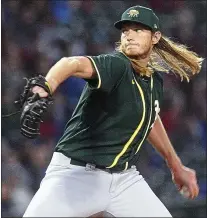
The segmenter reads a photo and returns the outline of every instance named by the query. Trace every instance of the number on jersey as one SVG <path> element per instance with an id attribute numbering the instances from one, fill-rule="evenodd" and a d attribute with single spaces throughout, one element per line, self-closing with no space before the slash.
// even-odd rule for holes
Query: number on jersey
<path id="1" fill-rule="evenodd" d="M 158 100 L 155 100 L 154 104 L 155 110 L 155 117 L 154 121 L 151 126 L 150 128 L 152 128 L 157 118 L 160 111 L 159 102 Z"/>

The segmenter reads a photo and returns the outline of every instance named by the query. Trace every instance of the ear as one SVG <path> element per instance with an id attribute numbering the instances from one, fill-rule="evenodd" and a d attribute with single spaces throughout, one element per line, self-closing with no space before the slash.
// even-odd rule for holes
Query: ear
<path id="1" fill-rule="evenodd" d="M 161 37 L 162 36 L 160 31 L 157 31 L 153 33 L 152 38 L 152 44 L 154 45 L 158 43 Z"/>

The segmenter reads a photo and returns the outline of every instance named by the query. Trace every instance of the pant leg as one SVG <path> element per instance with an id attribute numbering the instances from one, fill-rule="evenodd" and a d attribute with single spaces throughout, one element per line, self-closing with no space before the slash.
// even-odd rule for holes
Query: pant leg
<path id="1" fill-rule="evenodd" d="M 110 186 L 110 182 L 107 178 L 108 174 L 94 171 L 88 171 L 83 167 L 76 166 L 72 165 L 68 166 L 63 160 L 62 164 L 52 160 L 47 170 L 46 175 L 41 184 L 39 189 L 33 198 L 26 211 L 23 217 L 87 217 L 91 215 L 104 210 L 110 199 L 110 197 L 107 192 Z M 57 154 L 60 156 L 61 154 Z M 65 156 L 62 158 L 66 158 Z"/>
<path id="2" fill-rule="evenodd" d="M 149 186 L 142 176 L 134 169 L 129 172 L 122 175 L 117 175 L 116 186 L 115 190 L 111 194 L 111 203 L 107 209 L 109 213 L 116 217 L 172 217 L 171 215 L 164 205 L 154 193 Z"/>

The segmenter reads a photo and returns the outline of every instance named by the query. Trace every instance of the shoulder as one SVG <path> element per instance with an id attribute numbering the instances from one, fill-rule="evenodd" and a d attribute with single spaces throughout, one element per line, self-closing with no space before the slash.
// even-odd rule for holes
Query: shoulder
<path id="1" fill-rule="evenodd" d="M 112 53 L 113 56 L 118 59 L 125 63 L 126 65 L 131 66 L 131 63 L 128 57 L 121 52 L 116 51 Z"/>
<path id="2" fill-rule="evenodd" d="M 129 60 L 123 53 L 116 51 L 113 52 L 104 54 L 101 54 L 97 56 L 97 57 L 101 59 L 107 59 L 116 63 L 123 64 L 128 65 L 126 66 L 130 66 L 131 65 Z"/>
<path id="3" fill-rule="evenodd" d="M 122 73 L 128 70 L 131 66 L 129 59 L 128 59 L 120 52 L 114 51 L 114 52 L 103 54 L 102 54 L 95 56 L 87 56 L 88 58 L 92 60 L 93 64 L 100 70 L 111 71 L 116 74 L 118 73 Z"/>

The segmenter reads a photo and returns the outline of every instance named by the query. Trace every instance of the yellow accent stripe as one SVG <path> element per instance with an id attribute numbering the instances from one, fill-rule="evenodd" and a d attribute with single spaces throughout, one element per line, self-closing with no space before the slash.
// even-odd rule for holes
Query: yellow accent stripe
<path id="1" fill-rule="evenodd" d="M 145 119 L 146 112 L 145 101 L 144 95 L 142 90 L 140 86 L 137 82 L 135 78 L 134 79 L 135 81 L 140 93 L 143 104 L 143 113 L 142 118 L 137 128 L 133 134 L 124 146 L 124 147 L 121 152 L 117 155 L 112 164 L 108 167 L 105 168 L 111 168 L 115 166 L 120 158 L 126 151 L 138 133 L 142 126 Z"/>
<path id="2" fill-rule="evenodd" d="M 127 163 L 126 161 L 124 170 L 127 170 L 128 166 L 128 161 Z"/>
<path id="3" fill-rule="evenodd" d="M 98 75 L 98 84 L 97 88 L 98 90 L 101 86 L 101 79 L 99 71 L 94 60 L 89 56 L 87 56 L 92 62 L 95 68 Z"/>
<path id="4" fill-rule="evenodd" d="M 49 88 L 50 92 L 50 94 L 52 94 L 52 90 L 48 82 L 45 82 L 45 85 Z"/>
<path id="5" fill-rule="evenodd" d="M 153 84 L 153 76 L 151 76 L 151 93 L 150 104 L 151 102 L 150 116 L 148 125 L 146 131 L 142 140 L 139 144 L 135 154 L 138 152 L 141 147 L 141 145 L 142 145 L 144 140 L 145 140 L 146 135 L 150 127 L 151 120 L 152 116 L 152 98 Z"/>

